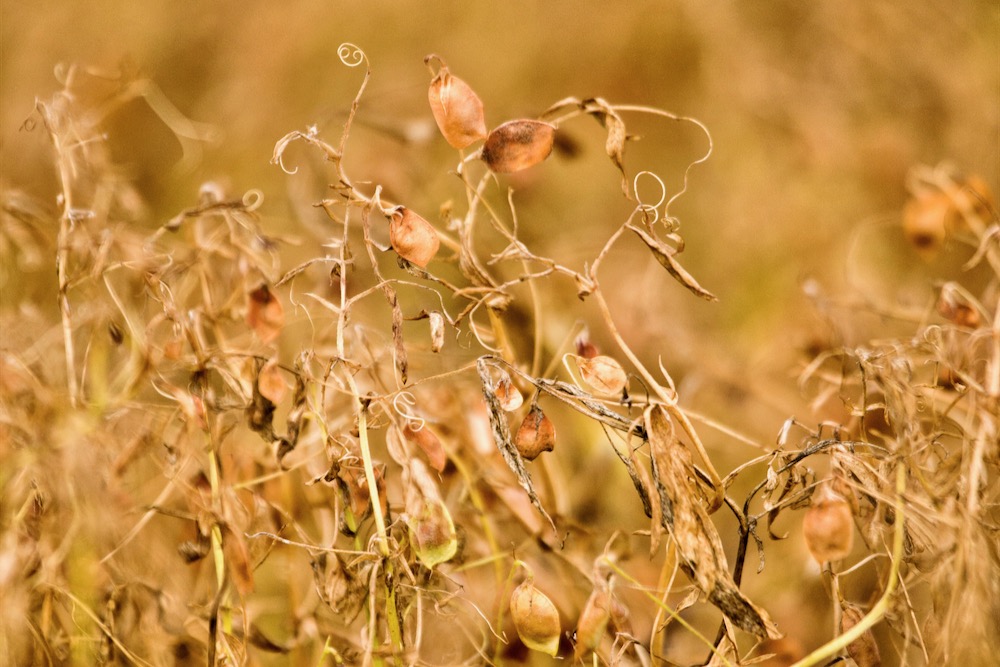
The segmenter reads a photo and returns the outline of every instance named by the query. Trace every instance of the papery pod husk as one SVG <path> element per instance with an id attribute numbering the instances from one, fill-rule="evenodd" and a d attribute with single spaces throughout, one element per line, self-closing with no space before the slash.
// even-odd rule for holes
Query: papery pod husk
<path id="1" fill-rule="evenodd" d="M 400 206 L 391 212 L 389 234 L 392 247 L 400 257 L 424 269 L 435 256 L 440 248 L 440 240 L 434 227 L 426 220 L 408 208 Z"/>
<path id="2" fill-rule="evenodd" d="M 511 595 L 510 602 L 511 616 L 520 639 L 528 648 L 542 652 L 554 657 L 558 652 L 561 629 L 561 625 L 558 611 L 550 599 L 535 587 L 532 579 L 528 579 L 515 588 Z"/>
<path id="3" fill-rule="evenodd" d="M 852 511 L 848 502 L 845 498 L 834 491 L 827 485 L 823 485 L 813 496 L 812 503 L 804 515 L 802 527 L 804 540 L 810 553 L 817 562 L 821 563 L 840 560 L 850 555 L 853 546 L 854 526 Z"/>
<path id="4" fill-rule="evenodd" d="M 872 631 L 868 629 L 860 637 L 847 646 L 847 652 L 859 667 L 877 667 L 881 665 L 880 653 Z M 842 635 L 858 624 L 864 616 L 863 610 L 855 604 L 843 603 L 840 627 Z"/>
<path id="5" fill-rule="evenodd" d="M 543 452 L 554 450 L 556 435 L 555 428 L 552 422 L 537 405 L 533 405 L 519 427 L 514 440 L 515 446 L 522 457 L 527 460 L 534 460 Z"/>
<path id="6" fill-rule="evenodd" d="M 902 225 L 905 237 L 923 259 L 931 259 L 943 245 L 953 225 L 955 214 L 951 200 L 946 193 L 939 191 L 921 193 L 907 202 L 904 208 Z"/>
<path id="7" fill-rule="evenodd" d="M 422 564 L 430 569 L 453 558 L 457 552 L 458 538 L 451 515 L 444 503 L 438 500 L 425 498 L 419 513 L 407 521 L 411 546 Z"/>
<path id="8" fill-rule="evenodd" d="M 481 100 L 468 84 L 458 77 L 451 74 L 447 66 L 443 65 L 431 81 L 428 93 L 429 103 L 436 122 L 443 136 L 453 148 L 462 149 L 487 136 L 483 104 Z M 426 63 L 437 56 L 429 56 L 424 59 Z"/>
<path id="9" fill-rule="evenodd" d="M 545 160 L 553 149 L 556 127 L 546 122 L 528 119 L 507 121 L 491 131 L 486 138 L 481 156 L 490 170 L 496 173 L 514 173 L 528 168 Z"/>
<path id="10" fill-rule="evenodd" d="M 599 355 L 591 358 L 577 357 L 577 364 L 583 379 L 595 392 L 605 396 L 616 396 L 621 395 L 627 383 L 627 375 L 621 365 L 610 356 Z"/>

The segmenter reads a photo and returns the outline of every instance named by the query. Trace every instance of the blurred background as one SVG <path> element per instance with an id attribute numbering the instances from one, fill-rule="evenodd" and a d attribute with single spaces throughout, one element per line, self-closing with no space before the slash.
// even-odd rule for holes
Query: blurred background
<path id="1" fill-rule="evenodd" d="M 1000 177 L 1000 7 L 989 1 L 878 3 L 809 2 L 721 3 L 695 1 L 432 3 L 409 0 L 249 2 L 3 0 L 0 13 L 0 187 L 56 212 L 59 188 L 49 138 L 33 114 L 36 99 L 50 100 L 71 64 L 79 65 L 81 94 L 108 95 L 118 78 L 150 81 L 149 96 L 109 108 L 102 124 L 114 170 L 134 187 L 133 224 L 153 230 L 198 201 L 199 187 L 212 180 L 234 197 L 258 188 L 267 232 L 309 239 L 295 254 L 314 256 L 329 224 L 310 204 L 328 195 L 329 173 L 301 147 L 289 151 L 289 164 L 303 169 L 292 178 L 270 163 L 275 142 L 288 132 L 313 127 L 335 144 L 363 74 L 340 63 L 338 47 L 347 41 L 365 50 L 372 73 L 348 148 L 345 166 L 356 182 L 381 183 L 387 195 L 435 220 L 442 203 L 464 196 L 454 176 L 455 154 L 437 134 L 427 104 L 426 54 L 436 53 L 483 98 L 490 128 L 510 118 L 533 117 L 567 96 L 646 105 L 697 118 L 709 128 L 715 145 L 712 158 L 691 170 L 688 191 L 673 207 L 688 247 L 680 260 L 720 302 L 700 301 L 673 283 L 638 242 L 624 241 L 607 262 L 605 285 L 624 336 L 654 367 L 658 356 L 682 383 L 684 400 L 767 444 L 790 415 L 815 423 L 826 416 L 810 412 L 793 379 L 808 350 L 828 343 L 865 341 L 867 321 L 848 310 L 818 311 L 802 288 L 875 307 L 931 308 L 933 282 L 959 276 L 967 250 L 947 248 L 927 258 L 905 244 L 900 222 L 911 167 L 951 162 L 959 172 L 980 176 L 994 193 Z M 578 268 L 592 257 L 633 207 L 621 197 L 619 177 L 604 153 L 604 131 L 589 118 L 565 124 L 563 137 L 572 147 L 516 179 L 501 180 L 514 187 L 523 237 L 540 252 Z M 707 151 L 706 137 L 693 125 L 628 115 L 627 170 L 654 170 L 675 193 L 687 165 Z M 161 93 L 206 139 L 182 144 L 147 102 Z M 554 281 L 549 298 L 557 343 L 573 323 L 576 287 Z M 788 593 L 788 602 L 769 601 L 785 628 L 794 627 L 798 594 Z M 23 282 L 52 281 L 50 264 L 25 267 Z M 756 452 L 721 452 L 722 474 Z M 805 580 L 819 599 L 825 595 L 816 576 Z"/>
<path id="2" fill-rule="evenodd" d="M 630 274 L 651 288 L 623 292 L 619 316 L 636 340 L 668 337 L 681 359 L 708 339 L 747 364 L 799 343 L 808 309 L 799 296 L 801 282 L 813 276 L 825 285 L 863 282 L 872 294 L 901 274 L 952 271 L 946 259 L 931 267 L 896 242 L 907 171 L 914 165 L 952 161 L 960 171 L 979 175 L 996 191 L 1000 124 L 1000 8 L 988 1 L 884 3 L 784 2 L 767 3 L 629 2 L 615 8 L 568 2 L 457 3 L 316 1 L 227 3 L 7 0 L 3 3 L 1 81 L 2 187 L 22 190 L 54 207 L 57 190 L 48 137 L 23 127 L 35 104 L 61 88 L 54 70 L 75 63 L 105 74 L 149 79 L 182 114 L 215 130 L 210 142 L 197 143 L 183 162 L 180 142 L 141 98 L 113 110 L 105 124 L 113 159 L 147 204 L 138 223 L 156 226 L 195 201 L 200 184 L 212 179 L 236 194 L 256 187 L 264 193 L 269 230 L 294 232 L 305 214 L 294 202 L 324 197 L 322 173 L 311 190 L 268 163 L 275 141 L 287 132 L 313 125 L 334 142 L 362 75 L 339 62 L 338 45 L 351 41 L 367 53 L 373 72 L 350 149 L 348 166 L 356 180 L 373 180 L 431 217 L 444 199 L 454 195 L 453 153 L 435 133 L 426 100 L 425 54 L 438 53 L 484 100 L 490 127 L 512 117 L 534 116 L 567 95 L 654 106 L 702 120 L 716 140 L 713 158 L 692 170 L 689 192 L 674 207 L 687 242 L 686 265 L 721 302 L 706 304 L 660 281 L 663 276 L 641 247 L 633 247 L 640 271 Z M 629 209 L 603 151 L 603 131 L 586 118 L 565 126 L 578 157 L 535 170 L 520 202 L 527 236 L 560 245 L 560 257 L 588 258 Z M 642 135 L 625 153 L 629 171 L 655 170 L 673 191 L 679 188 L 684 165 L 705 153 L 705 137 L 693 126 L 626 116 L 630 134 Z"/>

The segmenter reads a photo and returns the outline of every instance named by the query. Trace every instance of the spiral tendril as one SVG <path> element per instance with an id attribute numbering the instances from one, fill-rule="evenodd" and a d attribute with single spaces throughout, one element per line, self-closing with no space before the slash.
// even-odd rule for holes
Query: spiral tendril
<path id="1" fill-rule="evenodd" d="M 346 67 L 357 67 L 367 60 L 367 56 L 361 48 L 349 42 L 345 42 L 340 45 L 337 53 L 340 60 Z"/>

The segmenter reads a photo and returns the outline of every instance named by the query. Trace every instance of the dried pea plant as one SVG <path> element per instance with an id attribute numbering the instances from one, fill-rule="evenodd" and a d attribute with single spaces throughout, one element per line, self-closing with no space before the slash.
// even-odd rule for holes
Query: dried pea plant
<path id="1" fill-rule="evenodd" d="M 938 171 L 922 175 L 919 192 L 947 199 L 912 211 L 922 252 L 955 234 L 976 244 L 975 258 L 994 271 L 979 297 L 955 282 L 940 287 L 942 323 L 923 322 L 914 339 L 826 350 L 803 372 L 803 387 L 821 399 L 841 396 L 852 410 L 844 423 L 814 433 L 790 419 L 773 451 L 721 476 L 707 450 L 666 369 L 645 367 L 616 325 L 600 279 L 601 264 L 619 241 L 634 234 L 678 284 L 700 298 L 715 300 L 677 260 L 685 245 L 669 207 L 687 188 L 688 171 L 711 155 L 711 137 L 700 122 L 652 108 L 573 98 L 561 100 L 536 118 L 508 120 L 489 131 L 482 100 L 436 56 L 428 56 L 430 109 L 445 140 L 460 153 L 454 175 L 467 197 L 463 212 L 445 206 L 437 226 L 403 202 L 390 202 L 379 185 L 352 181 L 343 160 L 371 71 L 364 52 L 345 43 L 340 61 L 365 72 L 338 141 L 328 141 L 315 129 L 287 134 L 275 146 L 273 161 L 296 179 L 288 147 L 302 142 L 330 165 L 331 195 L 317 203 L 333 226 L 323 254 L 286 268 L 282 240 L 263 233 L 260 192 L 230 199 L 215 185 L 204 186 L 198 202 L 147 235 L 131 222 L 144 215 L 103 148 L 101 122 L 108 112 L 139 94 L 185 142 L 210 139 L 208 130 L 182 118 L 148 82 L 73 69 L 62 92 L 36 110 L 54 145 L 63 191 L 57 216 L 11 193 L 4 199 L 4 264 L 56 257 L 58 322 L 47 332 L 43 315 L 22 312 L 23 339 L 3 350 L 2 529 L 3 657 L 13 664 L 546 664 L 550 656 L 581 664 L 754 664 L 766 661 L 782 634 L 767 612 L 739 588 L 751 539 L 764 556 L 758 523 L 800 508 L 806 542 L 824 572 L 835 607 L 836 636 L 800 664 L 826 664 L 848 655 L 860 665 L 879 664 L 872 628 L 888 624 L 900 656 L 919 654 L 928 665 L 973 652 L 960 637 L 980 628 L 979 646 L 990 646 L 989 626 L 969 617 L 974 611 L 997 616 L 996 539 L 997 402 L 1000 389 L 997 228 L 984 188 Z M 497 197 L 504 175 L 543 166 L 564 124 L 588 116 L 599 122 L 632 212 L 581 269 L 535 253 L 520 235 L 513 194 Z M 570 521 L 551 458 L 559 421 L 573 416 L 602 433 L 626 472 L 650 527 L 636 535 L 588 530 Z M 624 168 L 629 113 L 687 122 L 705 133 L 707 153 L 687 166 L 682 190 L 669 196 L 657 175 Z M 583 302 L 595 304 L 614 349 L 602 352 L 584 332 L 558 349 L 545 348 L 539 292 L 550 280 L 569 280 Z M 861 571 L 875 572 L 879 588 L 872 600 L 846 601 L 840 583 Z M 713 514 L 722 511 L 737 518 L 739 547 L 731 567 Z M 701 632 L 689 613 L 714 607 L 721 620 L 714 638 Z M 631 548 L 641 540 L 660 569 L 649 578 Z M 640 178 L 661 186 L 656 203 L 638 196 Z M 744 499 L 733 494 L 764 468 L 768 474 Z M 102 82 L 104 96 L 77 94 L 86 78 Z M 829 474 L 818 482 L 810 464 L 829 459 Z M 680 635 L 694 647 L 682 656 L 671 646 Z M 514 338 L 533 339 L 530 355 L 520 354 Z M 944 233 L 933 229 L 932 209 L 943 214 Z"/>

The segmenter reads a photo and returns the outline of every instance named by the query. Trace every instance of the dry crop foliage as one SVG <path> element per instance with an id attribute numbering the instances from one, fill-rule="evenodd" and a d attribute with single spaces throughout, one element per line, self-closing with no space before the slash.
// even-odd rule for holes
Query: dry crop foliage
<path id="1" fill-rule="evenodd" d="M 289 268 L 281 265 L 282 240 L 265 235 L 257 216 L 261 192 L 234 199 L 206 184 L 197 203 L 147 235 L 130 222 L 142 216 L 139 196 L 119 177 L 101 140 L 102 121 L 114 106 L 140 95 L 183 139 L 206 139 L 206 130 L 182 118 L 147 81 L 122 81 L 76 67 L 63 73 L 64 90 L 37 108 L 36 118 L 52 138 L 62 189 L 57 216 L 11 192 L 4 198 L 3 263 L 28 268 L 56 259 L 55 318 L 23 303 L 2 354 L 3 531 L 0 552 L 4 659 L 11 664 L 548 664 L 549 655 L 582 664 L 757 664 L 782 648 L 780 627 L 739 588 L 751 539 L 765 568 L 761 525 L 798 509 L 807 546 L 822 568 L 833 606 L 832 638 L 798 664 L 880 663 L 873 627 L 896 655 L 927 664 L 987 656 L 997 642 L 997 422 L 1000 370 L 998 226 L 985 187 L 941 169 L 917 173 L 905 231 L 924 254 L 952 241 L 974 245 L 970 266 L 985 262 L 990 276 L 976 293 L 956 282 L 938 286 L 938 315 L 920 312 L 913 337 L 823 349 L 802 373 L 802 387 L 820 402 L 839 396 L 848 408 L 843 422 L 811 430 L 790 418 L 775 447 L 724 475 L 715 468 L 695 423 L 740 440 L 739 430 L 686 411 L 666 368 L 646 368 L 615 324 L 599 279 L 602 262 L 616 243 L 634 234 L 679 284 L 702 299 L 715 300 L 677 261 L 685 243 L 668 208 L 686 188 L 670 196 L 654 174 L 628 175 L 624 162 L 628 113 L 687 122 L 705 132 L 711 154 L 711 138 L 700 122 L 651 108 L 579 99 L 560 100 L 538 118 L 510 120 L 488 131 L 482 101 L 436 57 L 431 55 L 430 109 L 447 143 L 462 152 L 454 173 L 467 195 L 463 212 L 445 206 L 436 225 L 405 204 L 386 201 L 379 186 L 352 182 L 341 161 L 371 72 L 364 52 L 345 43 L 340 60 L 366 70 L 338 143 L 312 130 L 288 133 L 275 146 L 274 161 L 291 174 L 288 146 L 301 141 L 329 161 L 333 195 L 318 203 L 332 223 L 325 254 Z M 514 192 L 492 197 L 506 173 L 542 167 L 563 124 L 586 115 L 597 120 L 633 211 L 582 269 L 536 254 L 519 238 Z M 552 414 L 593 424 L 627 471 L 650 529 L 628 536 L 607 526 L 580 527 L 567 518 L 560 471 L 549 462 L 562 426 Z M 572 280 L 582 301 L 595 304 L 615 349 L 601 351 L 582 330 L 556 350 L 544 347 L 538 294 L 548 280 Z M 738 550 L 731 566 L 713 516 L 721 510 L 736 517 Z M 842 583 L 865 572 L 875 583 L 870 600 L 845 600 Z M 722 614 L 715 637 L 704 634 L 685 611 L 713 606 Z M 640 178 L 661 186 L 655 204 L 638 197 Z M 661 570 L 648 580 L 638 542 Z M 515 304 L 533 315 L 527 327 L 508 316 Z M 528 358 L 519 357 L 514 337 L 533 341 Z M 816 292 L 818 308 L 834 308 Z"/>

